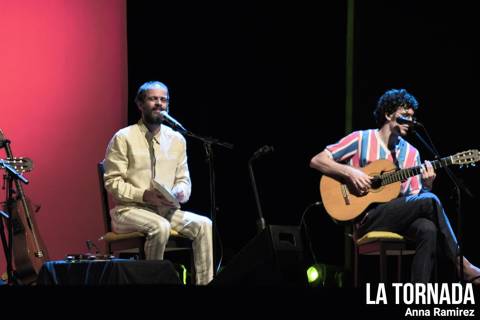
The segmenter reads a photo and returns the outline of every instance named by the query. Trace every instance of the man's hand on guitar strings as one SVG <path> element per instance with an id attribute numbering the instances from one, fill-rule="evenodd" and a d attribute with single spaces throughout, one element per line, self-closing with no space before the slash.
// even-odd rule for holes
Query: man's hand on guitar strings
<path id="1" fill-rule="evenodd" d="M 372 177 L 371 177 L 362 171 L 356 168 L 352 167 L 348 167 L 347 178 L 349 186 L 353 192 L 355 194 L 359 195 L 363 195 L 367 194 L 371 186 L 371 183 Z"/>
<path id="2" fill-rule="evenodd" d="M 436 174 L 434 169 L 430 161 L 426 160 L 424 164 L 421 169 L 421 176 L 422 182 L 426 188 L 427 188 L 431 190 L 433 186 L 433 183 L 436 177 Z"/>

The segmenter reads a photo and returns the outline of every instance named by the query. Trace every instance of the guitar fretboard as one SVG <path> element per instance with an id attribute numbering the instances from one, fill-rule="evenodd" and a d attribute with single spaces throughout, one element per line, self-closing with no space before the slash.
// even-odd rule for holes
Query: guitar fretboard
<path id="1" fill-rule="evenodd" d="M 417 175 L 421 174 L 422 165 L 414 167 L 408 168 L 382 174 L 376 177 L 377 179 L 381 179 L 381 184 L 382 186 L 386 185 L 400 181 L 404 181 L 409 178 Z M 442 168 L 450 165 L 453 163 L 452 156 L 442 158 L 438 160 L 430 161 L 434 169 Z"/>

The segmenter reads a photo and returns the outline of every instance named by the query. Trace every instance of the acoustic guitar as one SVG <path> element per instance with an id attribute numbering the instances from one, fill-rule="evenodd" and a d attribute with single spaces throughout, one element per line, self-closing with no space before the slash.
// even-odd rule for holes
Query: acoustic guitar
<path id="1" fill-rule="evenodd" d="M 8 248 L 13 255 L 14 272 L 15 280 L 20 283 L 27 284 L 31 284 L 35 282 L 40 269 L 43 264 L 49 257 L 42 239 L 38 233 L 36 221 L 32 213 L 38 211 L 40 207 L 32 204 L 30 200 L 25 195 L 22 185 L 17 178 L 13 182 L 11 177 L 7 176 L 6 181 L 8 186 L 7 191 L 11 196 L 5 204 L 6 210 L 10 215 L 8 222 L 9 236 L 12 238 Z M 6 139 L 2 131 L 0 129 L 0 145 L 6 150 L 7 159 L 0 161 L 0 168 L 6 164 L 20 170 L 21 172 L 31 170 L 32 166 L 32 161 L 28 158 L 14 158 L 10 146 L 10 140 Z M 14 183 L 15 188 L 11 187 Z"/>
<path id="2" fill-rule="evenodd" d="M 385 160 L 377 160 L 360 169 L 369 176 L 373 177 L 370 190 L 364 195 L 355 195 L 344 182 L 328 176 L 323 175 L 320 182 L 320 192 L 323 204 L 328 214 L 333 218 L 339 221 L 346 221 L 353 220 L 364 212 L 371 204 L 378 203 L 385 203 L 399 196 L 401 189 L 401 183 L 411 177 L 421 174 L 421 166 L 402 169 L 398 169 L 391 161 Z M 442 168 L 453 164 L 462 166 L 475 163 L 480 160 L 480 154 L 478 150 L 468 150 L 454 155 L 436 160 L 431 162 L 434 169 Z"/>

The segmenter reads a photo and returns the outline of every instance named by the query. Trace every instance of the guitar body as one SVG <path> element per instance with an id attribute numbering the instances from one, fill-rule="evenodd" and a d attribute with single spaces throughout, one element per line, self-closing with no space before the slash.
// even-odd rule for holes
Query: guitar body
<path id="1" fill-rule="evenodd" d="M 325 175 L 323 175 L 320 182 L 320 192 L 323 204 L 328 214 L 333 218 L 340 221 L 347 221 L 352 220 L 359 216 L 370 205 L 374 203 L 384 203 L 396 198 L 400 194 L 401 186 L 401 182 L 396 182 L 375 188 L 373 186 L 366 195 L 358 196 L 351 193 L 347 186 L 343 182 Z M 370 176 L 376 176 L 397 170 L 394 164 L 387 160 L 378 160 L 371 163 L 365 167 L 360 169 Z"/>
<path id="2" fill-rule="evenodd" d="M 21 281 L 25 284 L 29 284 L 35 281 L 40 270 L 44 262 L 49 258 L 44 244 L 38 233 L 34 234 L 37 227 L 35 218 L 33 214 L 36 210 L 34 210 L 30 200 L 26 197 L 25 201 L 27 205 L 28 209 L 31 214 L 27 215 L 23 206 L 22 202 L 19 198 L 14 205 L 12 212 L 13 236 L 13 257 L 17 279 Z"/>

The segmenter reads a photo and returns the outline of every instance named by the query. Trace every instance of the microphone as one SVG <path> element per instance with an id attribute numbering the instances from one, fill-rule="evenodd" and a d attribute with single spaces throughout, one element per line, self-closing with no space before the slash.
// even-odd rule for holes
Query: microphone
<path id="1" fill-rule="evenodd" d="M 270 146 L 266 145 L 260 148 L 256 151 L 254 153 L 251 160 L 256 159 L 266 154 L 274 151 L 274 150 L 273 146 Z"/>
<path id="2" fill-rule="evenodd" d="M 415 120 L 411 120 L 403 116 L 400 116 L 396 118 L 396 122 L 400 124 L 405 124 L 409 125 L 413 127 L 423 127 L 423 124 Z"/>
<path id="3" fill-rule="evenodd" d="M 165 111 L 162 111 L 160 112 L 163 117 L 164 120 L 175 130 L 183 132 L 187 132 L 187 130 L 176 120 L 172 117 Z"/>

